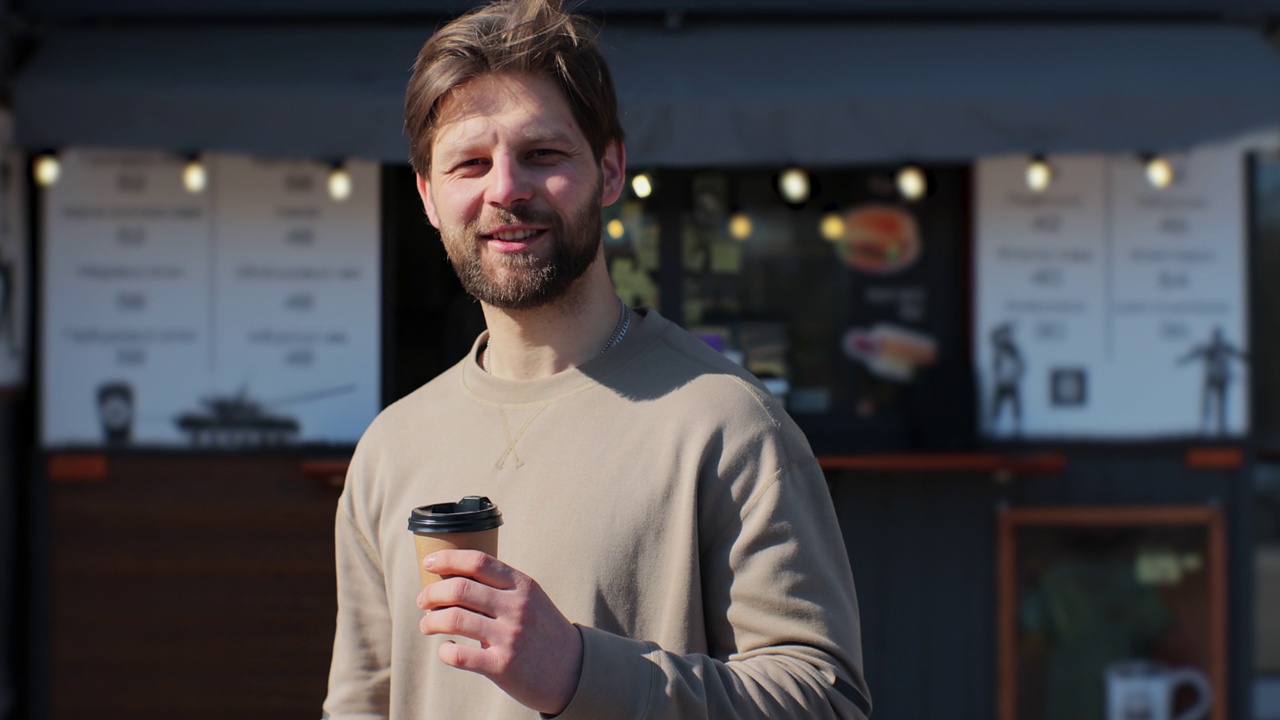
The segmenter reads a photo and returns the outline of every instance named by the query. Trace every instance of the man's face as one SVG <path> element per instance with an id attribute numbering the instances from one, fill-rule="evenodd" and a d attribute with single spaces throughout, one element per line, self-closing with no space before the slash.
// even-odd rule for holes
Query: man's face
<path id="1" fill-rule="evenodd" d="M 430 176 L 416 178 L 430 223 L 440 230 L 445 249 L 466 290 L 483 302 L 506 310 L 539 307 L 562 297 L 600 254 L 601 207 L 617 200 L 622 188 L 624 156 L 620 145 L 609 145 L 598 163 L 561 90 L 548 79 L 527 75 L 484 75 L 463 85 L 442 102 L 431 154 Z"/>

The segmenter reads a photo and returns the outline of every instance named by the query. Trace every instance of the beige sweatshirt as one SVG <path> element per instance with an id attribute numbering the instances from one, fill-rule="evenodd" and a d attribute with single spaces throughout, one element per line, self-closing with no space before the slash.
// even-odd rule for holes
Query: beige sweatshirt
<path id="1" fill-rule="evenodd" d="M 436 655 L 443 637 L 420 634 L 416 556 L 406 521 L 413 507 L 475 495 L 489 496 L 504 514 L 498 558 L 533 577 L 580 631 L 584 642 L 583 672 L 575 696 L 560 718 L 602 720 L 708 718 L 865 718 L 870 706 L 862 673 L 857 606 L 849 564 L 822 473 L 801 433 L 777 402 L 748 374 L 652 310 L 641 311 L 621 344 L 578 368 L 536 381 L 510 381 L 486 375 L 474 361 L 475 354 L 381 413 L 358 443 L 336 517 L 339 613 L 325 713 L 334 720 L 538 718 L 481 676 L 448 667 Z"/>

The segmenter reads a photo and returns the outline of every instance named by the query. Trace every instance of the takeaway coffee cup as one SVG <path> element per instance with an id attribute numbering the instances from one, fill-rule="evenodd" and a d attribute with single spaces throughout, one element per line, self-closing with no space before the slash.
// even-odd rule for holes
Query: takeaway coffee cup
<path id="1" fill-rule="evenodd" d="M 428 572 L 422 566 L 422 562 L 429 554 L 442 549 L 475 549 L 496 557 L 498 548 L 498 528 L 503 523 L 501 513 L 487 497 L 477 496 L 467 496 L 457 502 L 431 504 L 413 509 L 408 522 L 408 528 L 414 535 L 420 578 L 423 587 L 440 579 L 439 575 Z"/>

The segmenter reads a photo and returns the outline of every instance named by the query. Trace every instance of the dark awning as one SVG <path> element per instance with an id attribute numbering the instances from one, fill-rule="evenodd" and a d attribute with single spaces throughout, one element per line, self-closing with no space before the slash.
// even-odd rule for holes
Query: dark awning
<path id="1" fill-rule="evenodd" d="M 619 88 L 632 165 L 773 165 L 792 162 L 821 165 L 950 160 L 1010 152 L 1098 152 L 1168 150 L 1280 124 L 1280 55 L 1252 28 L 1218 25 L 912 26 L 725 23 L 676 29 L 609 26 L 602 36 Z M 19 143 L 30 148 L 75 145 L 221 150 L 328 158 L 354 156 L 399 162 L 408 154 L 400 130 L 401 98 L 411 62 L 427 28 L 223 28 L 203 29 L 67 29 L 50 35 L 15 81 L 14 105 Z"/>

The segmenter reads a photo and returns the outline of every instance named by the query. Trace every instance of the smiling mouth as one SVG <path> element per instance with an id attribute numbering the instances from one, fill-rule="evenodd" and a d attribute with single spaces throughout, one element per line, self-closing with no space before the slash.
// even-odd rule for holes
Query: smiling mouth
<path id="1" fill-rule="evenodd" d="M 521 252 L 529 248 L 547 234 L 547 228 L 537 228 L 523 227 L 521 228 L 502 228 L 489 233 L 482 233 L 479 237 L 492 249 L 505 253 Z"/>
<path id="2" fill-rule="evenodd" d="M 504 230 L 483 235 L 485 238 L 506 242 L 519 242 L 527 240 L 537 235 L 543 231 L 536 229 L 527 228 L 516 230 Z"/>

